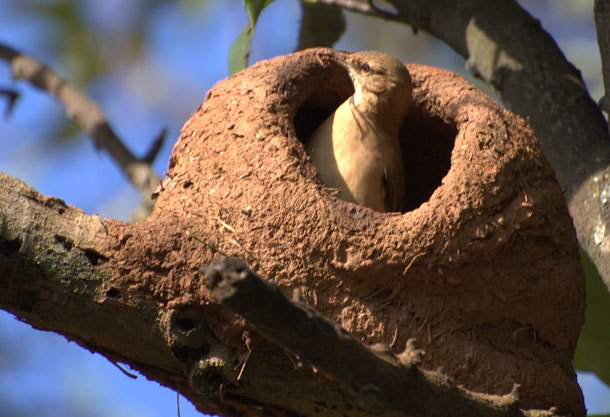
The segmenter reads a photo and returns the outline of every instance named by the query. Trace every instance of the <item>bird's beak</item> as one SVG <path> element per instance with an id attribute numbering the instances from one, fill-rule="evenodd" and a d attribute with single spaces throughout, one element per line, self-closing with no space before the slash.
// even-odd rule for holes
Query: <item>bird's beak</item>
<path id="1" fill-rule="evenodd" d="M 348 53 L 340 51 L 333 51 L 331 52 L 323 51 L 318 54 L 323 57 L 327 57 L 329 59 L 333 62 L 343 67 L 349 71 L 352 67 L 347 59 Z"/>

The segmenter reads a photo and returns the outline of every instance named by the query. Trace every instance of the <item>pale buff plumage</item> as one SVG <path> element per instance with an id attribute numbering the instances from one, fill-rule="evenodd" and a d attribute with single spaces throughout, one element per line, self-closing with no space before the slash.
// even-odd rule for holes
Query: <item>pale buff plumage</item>
<path id="1" fill-rule="evenodd" d="M 354 85 L 354 94 L 339 106 L 313 133 L 306 144 L 306 148 L 325 186 L 340 189 L 339 198 L 382 212 L 403 210 L 405 190 L 402 157 L 399 141 L 399 129 L 408 108 L 412 89 L 411 78 L 405 66 L 398 60 L 390 55 L 375 51 L 366 51 L 352 54 L 335 51 L 322 54 L 347 69 Z"/>

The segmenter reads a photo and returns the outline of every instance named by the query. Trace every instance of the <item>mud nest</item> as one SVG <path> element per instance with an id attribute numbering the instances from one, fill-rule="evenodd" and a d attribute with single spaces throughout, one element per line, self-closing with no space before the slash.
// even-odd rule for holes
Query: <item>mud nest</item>
<path id="1" fill-rule="evenodd" d="M 407 181 L 408 210 L 404 213 L 383 214 L 335 198 L 321 183 L 302 145 L 316 126 L 353 92 L 345 70 L 319 59 L 314 49 L 258 63 L 211 88 L 204 102 L 185 125 L 173 151 L 168 176 L 151 217 L 144 222 L 141 240 L 159 256 L 155 278 L 177 289 L 194 285 L 197 267 L 214 259 L 234 255 L 287 291 L 300 287 L 306 302 L 368 343 L 381 342 L 398 351 L 411 336 L 426 350 L 424 368 L 441 369 L 471 390 L 501 394 L 509 393 L 514 383 L 521 384 L 524 409 L 557 406 L 563 414 L 584 415 L 584 406 L 571 361 L 584 316 L 584 279 L 579 263 L 575 233 L 560 188 L 532 130 L 522 119 L 503 109 L 458 75 L 431 67 L 408 64 L 414 83 L 413 101 L 400 133 Z M 244 349 L 242 339 L 234 336 L 239 323 L 220 309 L 211 309 L 206 319 L 220 340 L 236 349 Z"/>

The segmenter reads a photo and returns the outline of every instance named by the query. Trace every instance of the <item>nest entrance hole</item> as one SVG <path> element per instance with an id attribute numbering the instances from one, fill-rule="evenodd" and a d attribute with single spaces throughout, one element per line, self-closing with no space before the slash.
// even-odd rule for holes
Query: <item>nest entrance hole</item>
<path id="1" fill-rule="evenodd" d="M 428 200 L 436 188 L 440 186 L 444 177 L 449 171 L 452 151 L 458 130 L 454 125 L 445 120 L 437 114 L 432 114 L 425 110 L 429 107 L 413 99 L 409 111 L 400 129 L 400 140 L 405 172 L 406 200 L 404 211 L 412 211 Z M 306 143 L 310 136 L 321 123 L 333 113 L 340 104 L 353 94 L 353 88 L 348 78 L 343 74 L 332 73 L 318 90 L 299 108 L 294 119 L 294 125 L 297 136 L 301 142 Z"/>

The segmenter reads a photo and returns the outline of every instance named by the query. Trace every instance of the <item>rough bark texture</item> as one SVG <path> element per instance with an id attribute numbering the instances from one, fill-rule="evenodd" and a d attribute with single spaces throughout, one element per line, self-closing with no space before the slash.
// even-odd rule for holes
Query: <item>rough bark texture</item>
<path id="1" fill-rule="evenodd" d="M 363 410 L 348 409 L 337 387 L 305 368 L 294 368 L 288 356 L 247 329 L 242 320 L 213 303 L 197 272 L 199 266 L 229 254 L 243 259 L 263 276 L 275 281 L 285 292 L 300 287 L 306 302 L 363 340 L 401 350 L 411 336 L 426 350 L 424 368 L 440 368 L 470 390 L 508 394 L 514 383 L 522 384 L 522 408 L 558 407 L 561 413 L 584 416 L 583 400 L 570 362 L 584 316 L 584 280 L 579 263 L 575 233 L 559 186 L 534 134 L 523 120 L 503 109 L 456 74 L 409 64 L 415 87 L 412 107 L 401 133 L 410 208 L 405 214 L 382 214 L 336 199 L 320 183 L 301 142 L 352 90 L 346 74 L 337 66 L 326 67 L 311 50 L 260 63 L 216 85 L 207 95 L 204 103 L 185 125 L 173 153 L 168 174 L 152 215 L 136 225 L 106 220 L 97 229 L 105 237 L 90 248 L 70 229 L 57 241 L 58 250 L 76 253 L 96 277 L 88 286 L 79 280 L 58 293 L 53 284 L 41 294 L 35 284 L 49 272 L 31 274 L 32 285 L 24 292 L 14 263 L 29 259 L 20 251 L 26 241 L 36 241 L 35 233 L 15 219 L 15 234 L 3 232 L 4 240 L 12 243 L 1 251 L 10 266 L 0 274 L 0 305 L 42 328 L 59 330 L 69 337 L 116 360 L 125 361 L 161 383 L 180 390 L 203 411 L 233 415 L 256 415 L 277 412 L 305 415 L 367 415 Z M 82 284 L 72 297 L 83 309 L 56 324 L 52 306 Z"/>

